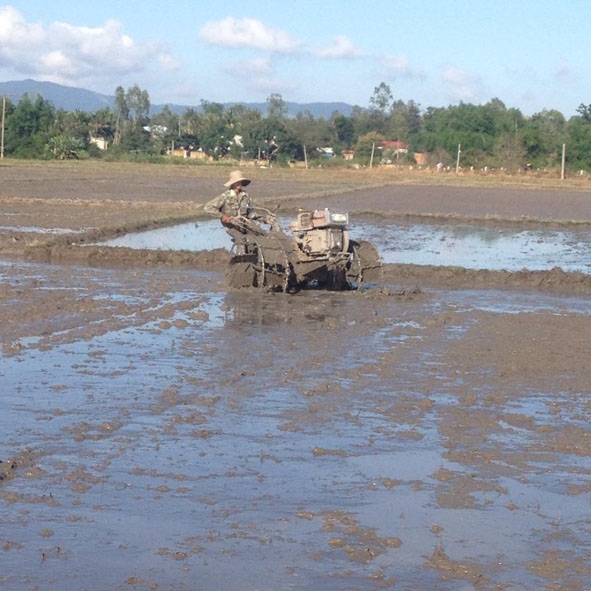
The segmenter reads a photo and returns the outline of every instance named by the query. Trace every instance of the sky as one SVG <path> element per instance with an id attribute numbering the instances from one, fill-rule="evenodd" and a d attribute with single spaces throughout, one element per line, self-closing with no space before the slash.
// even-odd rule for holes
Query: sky
<path id="1" fill-rule="evenodd" d="M 554 108 L 570 119 L 579 105 L 591 103 L 591 3 L 587 0 L 371 0 L 299 0 L 294 2 L 183 0 L 100 0 L 92 2 L 77 0 L 16 0 L 0 5 L 0 81 L 31 79 L 84 88 L 112 96 L 119 85 L 126 89 L 135 85 L 148 92 L 152 104 L 174 104 L 198 106 L 203 102 L 265 102 L 271 94 L 279 94 L 287 102 L 343 102 L 367 108 L 374 91 L 383 81 L 389 86 L 394 100 L 413 101 L 423 109 L 467 103 L 482 105 L 496 98 L 527 116 Z"/>

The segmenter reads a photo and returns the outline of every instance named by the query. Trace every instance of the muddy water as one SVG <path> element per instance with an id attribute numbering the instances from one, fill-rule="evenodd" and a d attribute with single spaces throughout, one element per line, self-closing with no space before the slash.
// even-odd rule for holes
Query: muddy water
<path id="1" fill-rule="evenodd" d="M 430 224 L 404 223 L 377 224 L 358 220 L 352 227 L 351 233 L 354 238 L 370 240 L 376 245 L 385 263 L 464 267 L 468 269 L 481 269 L 514 271 L 525 269 L 533 271 L 560 268 L 567 272 L 576 271 L 591 274 L 591 229 L 538 228 L 534 230 L 493 227 L 463 223 Z M 122 236 L 106 243 L 111 246 L 122 246 L 134 248 L 198 251 L 228 247 L 228 237 L 217 221 L 203 221 Z M 282 227 L 287 228 L 290 220 L 282 219 Z"/>
<path id="2" fill-rule="evenodd" d="M 24 457 L 0 487 L 2 509 L 0 586 L 9 589 L 309 589 L 314 590 L 393 589 L 591 588 L 588 493 L 591 488 L 590 444 L 585 434 L 589 406 L 586 380 L 572 379 L 574 365 L 557 365 L 567 332 L 590 326 L 590 300 L 482 290 L 405 294 L 304 292 L 294 295 L 226 291 L 218 275 L 166 269 L 125 271 L 11 263 L 0 268 L 5 291 L 2 313 L 23 314 L 16 333 L 5 324 L 3 337 L 0 458 Z M 537 366 L 494 341 L 515 326 L 526 342 L 551 336 L 560 344 Z M 37 312 L 52 294 L 60 310 L 44 319 Z"/>

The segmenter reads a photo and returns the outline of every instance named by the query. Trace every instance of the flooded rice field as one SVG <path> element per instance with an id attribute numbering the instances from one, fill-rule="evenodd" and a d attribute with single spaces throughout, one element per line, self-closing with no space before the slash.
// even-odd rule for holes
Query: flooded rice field
<path id="1" fill-rule="evenodd" d="M 432 224 L 405 222 L 382 223 L 377 224 L 361 220 L 354 221 L 351 237 L 370 240 L 378 249 L 385 263 L 462 267 L 469 269 L 482 269 L 515 271 L 525 269 L 533 271 L 550 269 L 558 267 L 564 270 L 591 273 L 591 229 L 539 227 L 535 229 L 527 229 L 463 223 Z M 184 224 L 121 236 L 110 241 L 108 245 L 144 249 L 181 250 L 199 251 L 228 247 L 228 236 L 217 220 Z M 289 228 L 289 219 L 284 219 L 280 221 L 283 228 Z"/>
<path id="2" fill-rule="evenodd" d="M 200 221 L 145 233 L 132 231 L 166 219 L 193 219 L 195 193 L 204 201 L 221 187 L 225 173 L 215 168 L 200 181 L 192 169 L 87 167 L 80 163 L 73 170 L 10 165 L 0 184 L 0 315 L 0 588 L 8 591 L 187 590 L 204 589 L 350 591 L 386 589 L 456 591 L 591 590 L 591 413 L 589 199 L 588 193 L 487 188 L 387 185 L 330 195 L 323 171 L 288 172 L 253 184 L 267 195 L 316 195 L 320 205 L 375 213 L 352 220 L 352 235 L 373 241 L 385 261 L 385 284 L 356 291 L 302 290 L 293 294 L 228 289 L 226 273 L 228 238 L 218 222 Z M 114 228 L 126 235 L 104 245 Z M 383 221 L 379 212 L 399 213 Z M 563 226 L 551 220 L 575 220 Z"/>
<path id="3" fill-rule="evenodd" d="M 0 589 L 309 589 L 313 590 L 404 589 L 591 589 L 590 453 L 588 371 L 577 376 L 577 365 L 585 355 L 591 308 L 589 299 L 491 290 L 438 291 L 392 294 L 375 289 L 361 293 L 309 291 L 291 295 L 246 290 L 226 291 L 218 273 L 173 269 L 123 270 L 17 263 L 0 265 L 3 290 L 2 315 L 19 317 L 4 324 L 2 367 L 3 385 L 0 452 L 3 462 Z M 535 341 L 547 346 L 535 358 Z"/>

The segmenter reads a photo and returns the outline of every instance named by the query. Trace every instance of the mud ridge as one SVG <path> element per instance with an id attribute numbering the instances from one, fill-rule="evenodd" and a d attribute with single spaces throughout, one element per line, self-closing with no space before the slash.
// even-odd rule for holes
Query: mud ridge
<path id="1" fill-rule="evenodd" d="M 450 289 L 500 289 L 533 290 L 582 294 L 591 294 L 591 276 L 580 272 L 567 272 L 559 268 L 537 271 L 476 270 L 459 267 L 453 267 L 390 263 L 384 265 L 384 283 L 398 288 L 419 287 Z M 11 258 L 24 259 L 30 262 L 39 262 L 84 265 L 102 267 L 186 267 L 199 270 L 225 272 L 231 254 L 225 249 L 216 249 L 209 251 L 169 251 L 88 245 L 72 242 L 65 236 L 49 242 L 25 245 L 21 251 L 15 248 L 4 254 Z"/>

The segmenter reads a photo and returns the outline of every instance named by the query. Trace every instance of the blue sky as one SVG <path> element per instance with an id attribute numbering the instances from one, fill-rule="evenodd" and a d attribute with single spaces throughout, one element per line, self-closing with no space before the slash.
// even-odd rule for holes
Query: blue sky
<path id="1" fill-rule="evenodd" d="M 548 109 L 557 109 L 569 119 L 581 103 L 591 104 L 591 68 L 589 64 L 591 41 L 591 5 L 588 0 L 459 0 L 410 2 L 393 0 L 299 0 L 295 2 L 180 0 L 169 3 L 159 0 L 134 1 L 15 0 L 0 6 L 0 81 L 31 78 L 91 89 L 111 96 L 118 85 L 127 88 L 135 84 L 148 91 L 152 104 L 169 103 L 198 106 L 202 100 L 218 102 L 263 102 L 274 92 L 291 102 L 326 102 L 339 101 L 366 107 L 375 88 L 382 82 L 388 83 L 395 99 L 416 101 L 422 108 L 447 106 L 461 102 L 483 104 L 495 97 L 529 115 Z"/>

